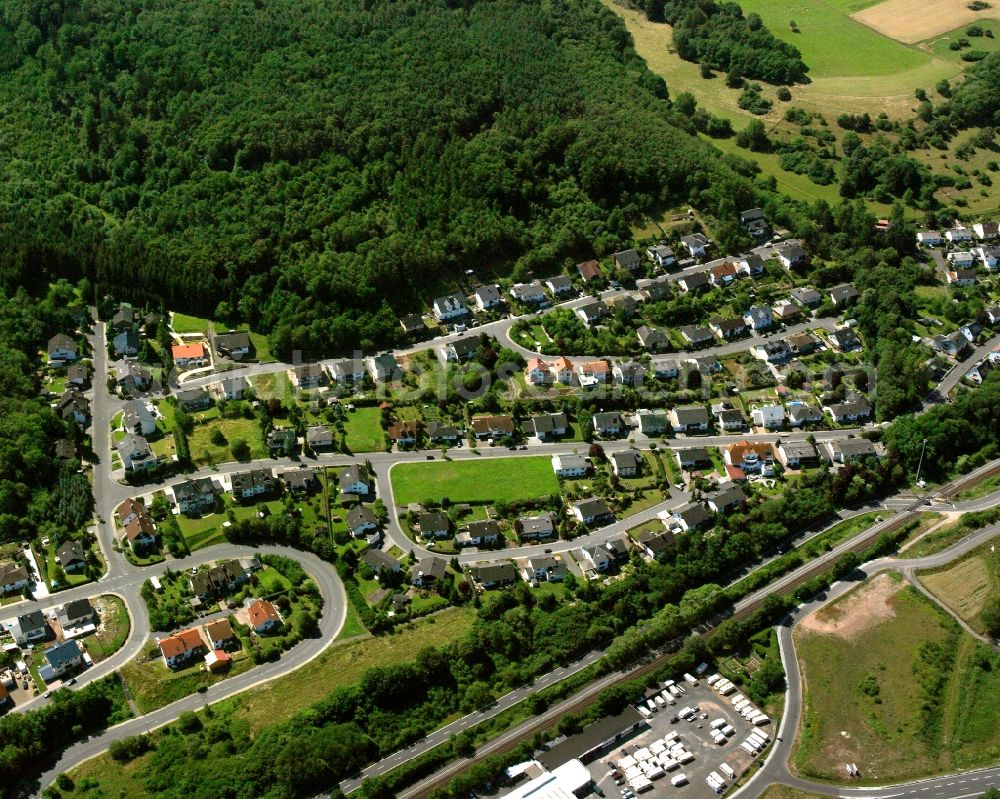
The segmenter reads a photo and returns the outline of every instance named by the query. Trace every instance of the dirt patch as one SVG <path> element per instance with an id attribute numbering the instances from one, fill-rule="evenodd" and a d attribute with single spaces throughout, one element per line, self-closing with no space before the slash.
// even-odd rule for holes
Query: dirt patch
<path id="1" fill-rule="evenodd" d="M 807 617 L 800 625 L 803 631 L 837 636 L 847 640 L 853 638 L 863 631 L 895 616 L 895 612 L 891 602 L 892 598 L 904 587 L 904 583 L 895 581 L 888 574 L 882 574 L 830 605 L 823 608 Z"/>
<path id="2" fill-rule="evenodd" d="M 851 15 L 853 19 L 889 37 L 908 44 L 916 43 L 954 30 L 960 27 L 982 19 L 998 18 L 996 8 L 976 12 L 967 8 L 967 0 L 887 0 Z"/>

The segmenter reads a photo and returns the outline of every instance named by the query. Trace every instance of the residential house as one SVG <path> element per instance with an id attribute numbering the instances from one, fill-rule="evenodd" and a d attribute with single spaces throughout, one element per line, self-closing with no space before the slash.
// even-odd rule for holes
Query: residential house
<path id="1" fill-rule="evenodd" d="M 436 557 L 427 557 L 419 560 L 411 567 L 411 582 L 415 585 L 422 587 L 429 586 L 445 578 L 447 565 L 444 559 Z"/>
<path id="2" fill-rule="evenodd" d="M 792 428 L 799 428 L 821 424 L 824 418 L 820 409 L 815 406 L 802 402 L 796 402 L 788 404 L 787 411 L 787 415 L 789 423 Z"/>
<path id="3" fill-rule="evenodd" d="M 853 331 L 849 328 L 840 328 L 829 335 L 829 341 L 834 350 L 841 352 L 850 352 L 861 348 L 861 341 Z"/>
<path id="4" fill-rule="evenodd" d="M 555 474 L 558 478 L 569 479 L 586 476 L 590 471 L 591 465 L 587 458 L 581 455 L 575 454 L 564 454 L 560 455 L 553 455 L 551 459 L 552 467 Z"/>
<path id="5" fill-rule="evenodd" d="M 966 338 L 971 343 L 975 343 L 977 339 L 984 329 L 981 324 L 975 321 L 972 321 L 962 324 L 959 330 Z"/>
<path id="6" fill-rule="evenodd" d="M 77 458 L 78 453 L 75 440 L 64 438 L 55 441 L 54 446 L 54 456 L 60 460 L 71 460 Z"/>
<path id="7" fill-rule="evenodd" d="M 670 347 L 670 340 L 668 334 L 664 330 L 646 325 L 642 325 L 636 330 L 639 343 L 646 350 L 651 352 L 662 351 L 667 351 Z"/>
<path id="8" fill-rule="evenodd" d="M 527 436 L 537 438 L 543 441 L 559 438 L 565 435 L 570 427 L 566 413 L 551 413 L 533 416 L 522 425 L 522 431 Z"/>
<path id="9" fill-rule="evenodd" d="M 68 573 L 77 573 L 83 571 L 86 565 L 84 548 L 80 542 L 72 540 L 68 540 L 59 546 L 56 552 L 56 559 L 60 566 Z"/>
<path id="10" fill-rule="evenodd" d="M 693 471 L 712 468 L 712 461 L 707 448 L 701 447 L 681 449 L 676 451 L 676 456 L 681 469 L 687 471 Z"/>
<path id="11" fill-rule="evenodd" d="M 249 581 L 249 573 L 240 562 L 233 560 L 220 561 L 209 569 L 201 569 L 190 576 L 189 583 L 192 593 L 203 602 L 213 597 L 224 596 L 237 590 Z"/>
<path id="12" fill-rule="evenodd" d="M 716 316 L 709 322 L 709 328 L 713 334 L 725 340 L 732 340 L 740 337 L 746 334 L 747 330 L 746 323 L 741 319 L 727 319 L 720 316 Z"/>
<path id="13" fill-rule="evenodd" d="M 64 420 L 74 420 L 78 425 L 85 426 L 90 423 L 90 404 L 84 395 L 74 388 L 70 388 L 63 393 L 56 405 L 56 409 Z"/>
<path id="14" fill-rule="evenodd" d="M 736 264 L 730 262 L 726 262 L 710 270 L 710 281 L 713 286 L 722 287 L 728 286 L 734 282 L 738 274 L 738 270 Z"/>
<path id="15" fill-rule="evenodd" d="M 635 536 L 635 547 L 646 557 L 655 560 L 663 553 L 669 551 L 673 546 L 673 539 L 672 535 L 662 532 L 649 530 L 642 530 Z"/>
<path id="16" fill-rule="evenodd" d="M 439 349 L 441 355 L 446 362 L 465 362 L 473 358 L 476 354 L 480 347 L 480 339 L 477 337 L 466 338 L 462 337 L 443 344 Z"/>
<path id="17" fill-rule="evenodd" d="M 765 215 L 762 209 L 758 208 L 752 208 L 739 212 L 739 218 L 740 224 L 750 235 L 758 238 L 767 235 L 768 223 Z"/>
<path id="18" fill-rule="evenodd" d="M 998 271 L 998 260 L 1000 260 L 1000 246 L 994 245 L 982 245 L 975 250 L 975 253 L 986 269 L 992 272 Z"/>
<path id="19" fill-rule="evenodd" d="M 89 387 L 90 383 L 90 368 L 84 364 L 72 364 L 67 367 L 66 374 L 66 382 L 68 386 L 80 389 L 85 389 Z"/>
<path id="20" fill-rule="evenodd" d="M 90 600 L 85 598 L 69 601 L 57 610 L 56 617 L 65 638 L 68 632 L 92 624 L 96 625 L 99 620 L 98 616 Z"/>
<path id="21" fill-rule="evenodd" d="M 552 294 L 554 296 L 558 297 L 572 293 L 574 289 L 571 278 L 563 273 L 544 280 L 544 284 Z"/>
<path id="22" fill-rule="evenodd" d="M 746 501 L 746 495 L 740 486 L 732 482 L 719 485 L 717 490 L 705 499 L 709 509 L 716 513 L 725 514 L 742 507 Z"/>
<path id="23" fill-rule="evenodd" d="M 340 484 L 342 494 L 362 497 L 369 495 L 373 487 L 367 468 L 355 463 L 342 468 L 338 471 L 338 480 Z"/>
<path id="24" fill-rule="evenodd" d="M 916 233 L 916 239 L 919 245 L 930 247 L 940 246 L 944 240 L 939 231 L 933 230 L 921 230 Z"/>
<path id="25" fill-rule="evenodd" d="M 629 361 L 617 362 L 612 369 L 613 378 L 616 384 L 637 388 L 644 384 L 647 370 L 644 364 L 637 361 Z"/>
<path id="26" fill-rule="evenodd" d="M 868 420 L 872 414 L 872 407 L 869 401 L 861 395 L 838 403 L 834 403 L 824 406 L 823 410 L 831 416 L 834 421 L 839 424 Z"/>
<path id="27" fill-rule="evenodd" d="M 726 466 L 731 479 L 741 479 L 747 474 L 761 474 L 768 477 L 772 473 L 775 456 L 773 444 L 765 442 L 753 442 L 744 440 L 725 448 L 723 453 Z"/>
<path id="28" fill-rule="evenodd" d="M 522 541 L 535 540 L 551 537 L 555 532 L 555 517 L 550 513 L 546 512 L 536 516 L 526 517 L 519 517 L 515 522 L 515 529 Z"/>
<path id="29" fill-rule="evenodd" d="M 629 450 L 625 451 L 612 453 L 610 458 L 613 472 L 618 478 L 633 478 L 640 474 L 643 462 L 641 454 L 634 450 Z"/>
<path id="30" fill-rule="evenodd" d="M 397 573 L 401 571 L 402 565 L 398 560 L 385 552 L 376 548 L 370 548 L 365 551 L 361 557 L 361 561 L 367 565 L 375 575 L 380 575 L 383 573 Z"/>
<path id="31" fill-rule="evenodd" d="M 683 339 L 693 347 L 701 347 L 716 343 L 711 330 L 708 327 L 687 325 L 680 328 L 680 333 Z"/>
<path id="32" fill-rule="evenodd" d="M 387 436 L 391 444 L 401 447 L 416 445 L 419 435 L 419 426 L 416 421 L 408 420 L 397 420 L 389 424 L 387 431 Z"/>
<path id="33" fill-rule="evenodd" d="M 637 298 L 647 302 L 654 302 L 667 299 L 671 296 L 671 290 L 669 281 L 666 276 L 660 276 L 655 278 L 640 278 L 636 280 Z"/>
<path id="34" fill-rule="evenodd" d="M 612 260 L 615 266 L 628 272 L 633 274 L 639 270 L 641 266 L 641 258 L 639 252 L 634 249 L 628 249 L 612 254 Z"/>
<path id="35" fill-rule="evenodd" d="M 449 295 L 436 298 L 433 302 L 432 307 L 433 316 L 438 322 L 442 322 L 465 316 L 469 314 L 469 309 L 463 296 L 457 292 Z"/>
<path id="36" fill-rule="evenodd" d="M 518 580 L 518 573 L 514 566 L 508 561 L 492 561 L 468 566 L 469 575 L 475 585 L 481 590 L 486 590 L 500 588 L 512 584 Z"/>
<path id="37" fill-rule="evenodd" d="M 799 469 L 818 465 L 818 454 L 815 446 L 807 440 L 783 440 L 778 443 L 776 451 L 777 457 L 784 467 L 790 469 Z"/>
<path id="38" fill-rule="evenodd" d="M 783 426 L 785 418 L 785 414 L 784 407 L 779 404 L 769 404 L 754 408 L 751 412 L 751 416 L 754 425 L 770 429 L 777 429 Z"/>
<path id="39" fill-rule="evenodd" d="M 975 235 L 979 240 L 992 240 L 998 238 L 998 223 L 995 221 L 985 221 L 983 222 L 975 223 L 972 228 Z"/>
<path id="40" fill-rule="evenodd" d="M 266 495 L 271 493 L 276 489 L 277 485 L 270 469 L 258 468 L 236 473 L 231 476 L 231 492 L 234 498 L 241 500 L 251 499 L 255 497 Z"/>
<path id="41" fill-rule="evenodd" d="M 325 425 L 313 425 L 306 428 L 305 440 L 308 447 L 314 451 L 326 451 L 332 449 L 334 445 L 334 437 L 332 431 Z"/>
<path id="42" fill-rule="evenodd" d="M 880 457 L 880 449 L 871 441 L 864 438 L 850 438 L 841 440 L 825 442 L 825 448 L 829 458 L 833 463 L 845 464 L 871 457 Z"/>
<path id="43" fill-rule="evenodd" d="M 599 359 L 593 361 L 581 362 L 576 365 L 576 371 L 578 380 L 581 386 L 600 384 L 606 384 L 610 382 L 612 372 L 610 364 L 606 359 Z"/>
<path id="44" fill-rule="evenodd" d="M 176 392 L 175 397 L 179 405 L 186 411 L 193 412 L 207 409 L 211 404 L 211 398 L 208 392 L 203 388 L 193 388 L 189 389 L 183 389 Z"/>
<path id="45" fill-rule="evenodd" d="M 76 640 L 67 640 L 45 650 L 43 654 L 45 662 L 39 669 L 39 675 L 44 683 L 50 683 L 81 667 L 83 663 L 83 651 Z"/>
<path id="46" fill-rule="evenodd" d="M 698 529 L 711 519 L 711 516 L 703 504 L 699 502 L 689 502 L 679 507 L 672 511 L 671 517 L 673 524 L 681 530 L 686 532 Z"/>
<path id="47" fill-rule="evenodd" d="M 533 281 L 526 284 L 520 283 L 516 284 L 509 290 L 510 296 L 520 303 L 532 306 L 544 306 L 548 304 L 548 299 L 543 286 L 539 281 Z"/>
<path id="48" fill-rule="evenodd" d="M 703 272 L 695 272 L 681 276 L 676 282 L 682 292 L 686 293 L 704 290 L 710 286 L 710 279 L 708 275 Z"/>
<path id="49" fill-rule="evenodd" d="M 586 286 L 598 281 L 603 280 L 604 274 L 600 267 L 599 263 L 595 260 L 590 260 L 576 264 L 577 271 Z"/>
<path id="50" fill-rule="evenodd" d="M 737 263 L 737 267 L 739 274 L 751 277 L 757 277 L 763 274 L 764 270 L 764 262 L 760 255 L 753 253 L 741 256 Z"/>
<path id="51" fill-rule="evenodd" d="M 283 622 L 279 613 L 272 603 L 266 600 L 254 599 L 247 608 L 248 624 L 257 635 L 269 634 L 282 626 Z"/>
<path id="52" fill-rule="evenodd" d="M 819 345 L 819 340 L 814 334 L 808 333 L 797 333 L 788 337 L 785 341 L 794 357 L 800 357 L 811 353 L 816 350 Z"/>
<path id="53" fill-rule="evenodd" d="M 446 513 L 439 511 L 422 512 L 417 515 L 416 525 L 419 530 L 420 534 L 423 538 L 446 538 L 451 535 L 450 524 L 450 519 Z"/>
<path id="54" fill-rule="evenodd" d="M 772 309 L 766 305 L 755 305 L 745 312 L 743 318 L 747 326 L 756 332 L 768 329 L 773 325 Z"/>
<path id="55" fill-rule="evenodd" d="M 216 353 L 221 356 L 237 361 L 244 360 L 250 356 L 253 349 L 248 331 L 229 331 L 219 334 L 214 334 L 213 341 Z"/>
<path id="56" fill-rule="evenodd" d="M 994 326 L 1000 324 L 1000 304 L 986 309 L 984 313 L 988 323 Z"/>
<path id="57" fill-rule="evenodd" d="M 657 378 L 664 379 L 672 379 L 677 377 L 679 373 L 679 365 L 677 360 L 663 357 L 653 357 L 650 362 L 651 368 L 653 373 Z"/>
<path id="58" fill-rule="evenodd" d="M 473 435 L 480 440 L 499 440 L 513 438 L 516 429 L 513 418 L 509 415 L 476 416 L 472 420 Z"/>
<path id="59" fill-rule="evenodd" d="M 424 323 L 423 318 L 420 314 L 411 313 L 403 315 L 399 320 L 400 325 L 405 335 L 412 338 L 423 334 L 427 332 L 427 328 Z"/>
<path id="60" fill-rule="evenodd" d="M 292 369 L 290 376 L 294 384 L 300 389 L 309 389 L 321 387 L 326 385 L 328 381 L 327 375 L 321 364 L 314 363 L 299 366 Z"/>
<path id="61" fill-rule="evenodd" d="M 27 569 L 24 565 L 13 562 L 0 563 L 0 595 L 7 595 L 21 591 L 31 585 L 33 581 Z"/>
<path id="62" fill-rule="evenodd" d="M 592 300 L 574 309 L 576 314 L 587 326 L 592 326 L 598 323 L 607 313 L 607 307 L 601 302 L 597 300 Z"/>
<path id="63" fill-rule="evenodd" d="M 149 436 L 156 432 L 156 417 L 150 405 L 142 400 L 130 400 L 123 405 L 122 429 L 130 433 L 145 436 Z"/>
<path id="64" fill-rule="evenodd" d="M 529 385 L 543 385 L 552 382 L 553 378 L 550 372 L 550 368 L 549 364 L 540 358 L 534 357 L 527 360 L 525 371 L 525 382 Z"/>
<path id="65" fill-rule="evenodd" d="M 467 529 L 455 537 L 456 545 L 461 547 L 468 546 L 488 546 L 496 544 L 500 539 L 501 534 L 498 521 L 491 519 L 472 521 L 467 525 Z"/>
<path id="66" fill-rule="evenodd" d="M 141 471 L 151 469 L 158 465 L 158 461 L 145 438 L 139 435 L 128 433 L 116 443 L 115 447 L 123 466 L 126 471 Z"/>
<path id="67" fill-rule="evenodd" d="M 79 357 L 79 349 L 75 340 L 68 335 L 63 333 L 57 333 L 49 339 L 47 346 L 48 361 L 53 362 L 67 362 L 76 361 Z"/>
<path id="68" fill-rule="evenodd" d="M 673 407 L 669 412 L 668 417 L 674 432 L 679 433 L 708 430 L 709 425 L 709 416 L 708 411 L 704 406 L 698 405 Z"/>
<path id="69" fill-rule="evenodd" d="M 592 579 L 599 572 L 608 572 L 614 559 L 601 544 L 585 548 L 579 548 L 572 550 L 570 554 L 580 567 L 586 576 Z"/>
<path id="70" fill-rule="evenodd" d="M 726 431 L 735 431 L 744 429 L 746 425 L 742 412 L 735 408 L 723 403 L 717 403 L 712 406 L 712 412 L 716 419 L 716 423 L 719 429 Z"/>
<path id="71" fill-rule="evenodd" d="M 779 263 L 785 268 L 790 270 L 806 264 L 808 261 L 808 255 L 804 249 L 798 245 L 793 243 L 787 243 L 778 250 L 777 255 Z"/>
<path id="72" fill-rule="evenodd" d="M 483 311 L 498 307 L 503 305 L 503 300 L 499 286 L 495 284 L 490 284 L 477 287 L 474 291 L 474 298 L 477 308 Z"/>
<path id="73" fill-rule="evenodd" d="M 953 251 L 946 256 L 948 261 L 957 269 L 962 268 L 970 268 L 974 266 L 976 259 L 976 251 Z"/>
<path id="74" fill-rule="evenodd" d="M 860 295 L 856 288 L 851 284 L 846 283 L 835 286 L 827 291 L 828 296 L 832 303 L 838 308 L 843 308 L 857 301 Z"/>
<path id="75" fill-rule="evenodd" d="M 334 381 L 339 384 L 346 385 L 356 385 L 363 382 L 366 371 L 364 360 L 360 358 L 352 358 L 337 361 L 330 365 L 330 373 Z"/>
<path id="76" fill-rule="evenodd" d="M 773 313 L 778 322 L 786 324 L 798 319 L 802 314 L 802 308 L 797 304 L 789 300 L 782 300 L 777 302 L 773 307 Z"/>
<path id="77" fill-rule="evenodd" d="M 211 649 L 226 651 L 232 649 L 239 649 L 240 645 L 239 641 L 228 619 L 224 618 L 209 623 L 205 625 L 204 630 Z"/>
<path id="78" fill-rule="evenodd" d="M 599 412 L 592 415 L 592 422 L 595 433 L 600 436 L 607 438 L 616 437 L 620 436 L 626 429 L 624 421 L 618 412 Z"/>
<path id="79" fill-rule="evenodd" d="M 377 543 L 381 536 L 377 519 L 370 508 L 361 504 L 357 504 L 348 511 L 346 519 L 349 530 L 355 538 L 364 538 Z"/>
<path id="80" fill-rule="evenodd" d="M 197 343 L 173 345 L 171 348 L 171 356 L 175 366 L 179 368 L 184 368 L 203 367 L 210 363 L 207 351 L 203 343 L 197 341 Z"/>
<path id="81" fill-rule="evenodd" d="M 187 515 L 197 515 L 213 511 L 217 503 L 216 487 L 211 478 L 205 478 L 189 479 L 174 485 L 172 489 L 177 507 L 180 512 Z"/>
<path id="82" fill-rule="evenodd" d="M 636 415 L 639 433 L 646 436 L 658 436 L 663 434 L 667 430 L 668 420 L 667 412 L 663 409 L 654 409 L 650 410 L 644 409 L 638 411 Z"/>
<path id="83" fill-rule="evenodd" d="M 321 486 L 318 476 L 318 469 L 298 468 L 282 471 L 280 477 L 286 488 L 294 496 L 304 496 L 318 490 Z"/>
<path id="84" fill-rule="evenodd" d="M 623 531 L 609 536 L 604 541 L 603 546 L 612 557 L 615 562 L 623 562 L 627 560 L 631 549 L 631 541 L 627 533 Z"/>
<path id="85" fill-rule="evenodd" d="M 801 306 L 810 307 L 815 307 L 821 304 L 822 300 L 822 294 L 814 288 L 810 287 L 793 288 L 790 292 L 790 296 L 793 301 Z"/>
<path id="86" fill-rule="evenodd" d="M 963 226 L 960 225 L 947 230 L 944 235 L 945 237 L 950 243 L 955 244 L 963 242 L 967 242 L 972 240 L 972 232 Z"/>
<path id="87" fill-rule="evenodd" d="M 135 324 L 135 316 L 133 308 L 128 303 L 121 303 L 112 317 L 110 323 L 110 327 L 117 331 L 124 330 L 131 327 Z"/>
<path id="88" fill-rule="evenodd" d="M 792 357 L 792 351 L 789 345 L 783 340 L 770 340 L 754 345 L 751 350 L 754 357 L 766 363 L 782 363 L 788 360 Z"/>
<path id="89" fill-rule="evenodd" d="M 635 298 L 628 294 L 619 294 L 606 299 L 605 304 L 610 313 L 630 320 L 636 313 L 638 308 L 638 304 Z"/>
<path id="90" fill-rule="evenodd" d="M 188 628 L 158 641 L 158 645 L 167 668 L 176 669 L 207 653 L 207 648 L 198 630 L 194 628 Z"/>
<path id="91" fill-rule="evenodd" d="M 525 559 L 522 573 L 526 581 L 549 582 L 562 582 L 568 572 L 566 565 L 561 558 L 551 555 L 539 555 Z"/>
<path id="92" fill-rule="evenodd" d="M 690 254 L 694 258 L 699 258 L 705 256 L 707 249 L 711 246 L 712 242 L 707 237 L 700 233 L 696 233 L 681 238 L 681 244 Z"/>
<path id="93" fill-rule="evenodd" d="M 294 428 L 281 426 L 274 426 L 268 432 L 265 438 L 265 442 L 269 452 L 272 457 L 283 454 L 290 454 L 295 448 L 297 439 Z"/>
<path id="94" fill-rule="evenodd" d="M 425 431 L 429 441 L 436 444 L 454 444 L 460 441 L 463 436 L 462 432 L 457 426 L 435 420 L 427 421 Z"/>
<path id="95" fill-rule="evenodd" d="M 603 499 L 596 496 L 575 501 L 571 507 L 571 511 L 578 521 L 587 526 L 602 524 L 612 521 L 614 517 L 612 512 Z"/>
<path id="96" fill-rule="evenodd" d="M 224 378 L 219 384 L 213 384 L 222 399 L 229 400 L 242 400 L 247 384 L 245 378 L 241 376 Z"/>
<path id="97" fill-rule="evenodd" d="M 18 616 L 11 621 L 7 622 L 7 630 L 12 636 L 15 643 L 22 648 L 47 638 L 49 634 L 49 628 L 41 611 L 35 610 Z"/>
<path id="98" fill-rule="evenodd" d="M 118 357 L 134 357 L 138 352 L 139 341 L 137 335 L 133 329 L 128 329 L 114 336 L 112 344 L 114 352 Z"/>
<path id="99" fill-rule="evenodd" d="M 385 383 L 398 379 L 401 373 L 395 357 L 389 351 L 376 356 L 368 357 L 367 362 L 368 370 L 374 382 L 379 383 Z"/>
<path id="100" fill-rule="evenodd" d="M 947 273 L 947 281 L 949 285 L 964 287 L 973 286 L 977 284 L 978 280 L 978 275 L 975 269 L 971 268 L 954 269 Z"/>
<path id="101" fill-rule="evenodd" d="M 676 260 L 674 251 L 668 246 L 662 243 L 647 248 L 647 256 L 657 267 L 666 268 L 674 264 Z"/>

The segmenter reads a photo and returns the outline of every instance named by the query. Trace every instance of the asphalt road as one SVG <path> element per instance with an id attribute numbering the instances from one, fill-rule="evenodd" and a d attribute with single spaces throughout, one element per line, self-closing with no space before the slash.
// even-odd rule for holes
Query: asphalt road
<path id="1" fill-rule="evenodd" d="M 732 798 L 757 799 L 771 784 L 782 783 L 801 791 L 846 799 L 886 799 L 915 796 L 925 799 L 960 799 L 981 794 L 991 787 L 1000 787 L 1000 766 L 916 781 L 911 783 L 859 788 L 815 782 L 800 778 L 790 773 L 787 765 L 793 752 L 803 709 L 802 680 L 794 644 L 793 630 L 803 619 L 847 593 L 864 580 L 882 571 L 893 570 L 907 574 L 919 569 L 935 568 L 950 563 L 1000 534 L 1000 525 L 994 524 L 971 535 L 942 552 L 922 558 L 881 558 L 862 565 L 850 579 L 836 584 L 827 591 L 824 597 L 797 608 L 778 630 L 778 637 L 787 683 L 784 711 L 775 742 L 765 762 L 758 771 Z"/>
<path id="2" fill-rule="evenodd" d="M 930 393 L 924 403 L 925 408 L 933 404 L 944 402 L 950 393 L 959 383 L 963 377 L 974 365 L 988 356 L 991 352 L 1000 347 L 1000 333 L 979 347 L 974 349 L 970 354 L 956 364 L 934 388 Z"/>

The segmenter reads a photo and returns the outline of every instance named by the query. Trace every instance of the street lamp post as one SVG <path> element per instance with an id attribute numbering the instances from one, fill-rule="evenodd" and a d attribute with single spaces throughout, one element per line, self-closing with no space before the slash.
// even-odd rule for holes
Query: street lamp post
<path id="1" fill-rule="evenodd" d="M 918 462 L 918 467 L 916 475 L 916 485 L 921 488 L 922 488 L 920 477 L 920 473 L 922 466 L 922 462 L 927 442 L 927 438 L 924 438 L 922 444 L 920 456 Z"/>

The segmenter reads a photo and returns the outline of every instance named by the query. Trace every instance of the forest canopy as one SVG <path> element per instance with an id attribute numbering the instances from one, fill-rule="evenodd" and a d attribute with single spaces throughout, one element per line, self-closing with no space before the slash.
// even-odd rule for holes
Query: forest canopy
<path id="1" fill-rule="evenodd" d="M 761 204 L 758 190 L 694 137 L 691 121 L 671 110 L 666 87 L 634 53 L 630 37 L 616 16 L 594 0 L 428 0 L 307 3 L 301 0 L 175 0 L 0 0 L 0 136 L 9 148 L 0 184 L 0 283 L 11 288 L 37 275 L 91 278 L 98 292 L 112 291 L 123 299 L 245 321 L 270 333 L 276 354 L 347 351 L 393 342 L 398 311 L 418 308 L 450 276 L 470 268 L 482 273 L 546 274 L 590 253 L 608 253 L 630 236 L 627 221 L 666 203 L 692 200 L 711 213 Z"/>

